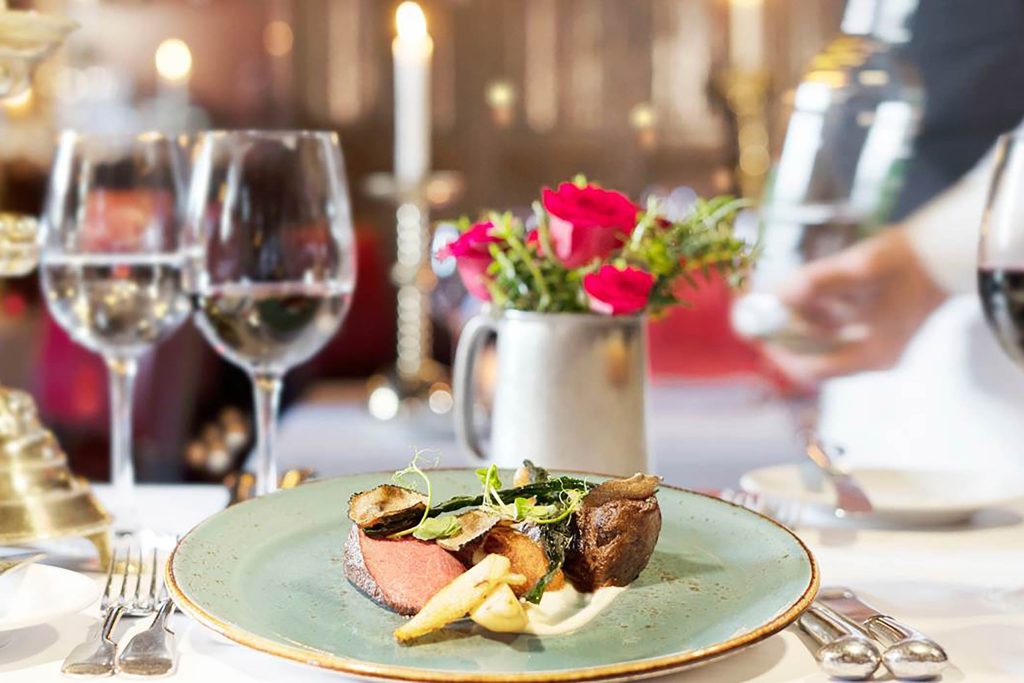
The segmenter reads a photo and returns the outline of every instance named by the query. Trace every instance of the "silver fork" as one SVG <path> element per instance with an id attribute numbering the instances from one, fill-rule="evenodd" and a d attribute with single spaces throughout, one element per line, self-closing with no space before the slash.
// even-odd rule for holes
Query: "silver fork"
<path id="1" fill-rule="evenodd" d="M 725 489 L 718 494 L 721 499 L 762 514 L 791 529 L 796 528 L 800 522 L 802 514 L 802 505 L 796 501 L 774 501 L 755 493 Z"/>
<path id="2" fill-rule="evenodd" d="M 127 535 L 115 547 L 108 571 L 100 606 L 103 619 L 99 628 L 91 630 L 85 641 L 75 647 L 63 662 L 61 671 L 69 676 L 96 677 L 113 675 L 115 668 L 116 644 L 112 638 L 113 632 L 123 615 L 142 616 L 153 612 L 156 605 L 157 590 L 156 563 L 150 563 L 148 579 L 143 576 L 146 568 L 142 548 L 137 538 Z"/>
<path id="3" fill-rule="evenodd" d="M 160 600 L 152 623 L 144 630 L 134 635 L 122 649 L 116 663 L 117 672 L 125 675 L 143 677 L 165 676 L 174 673 L 177 665 L 175 634 L 168 626 L 168 621 L 175 609 L 175 605 L 169 598 L 163 580 L 163 568 L 167 558 L 158 554 L 158 550 L 154 547 L 152 563 L 160 585 Z"/>

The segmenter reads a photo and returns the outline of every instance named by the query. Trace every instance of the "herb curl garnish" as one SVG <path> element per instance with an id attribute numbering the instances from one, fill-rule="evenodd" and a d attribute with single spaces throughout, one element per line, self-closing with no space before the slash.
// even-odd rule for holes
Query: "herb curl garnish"
<path id="1" fill-rule="evenodd" d="M 397 485 L 422 493 L 426 498 L 424 510 L 419 520 L 414 526 L 391 533 L 389 537 L 398 538 L 409 535 L 421 540 L 432 540 L 445 538 L 458 534 L 461 529 L 459 521 L 453 517 L 438 518 L 431 515 L 432 493 L 432 486 L 430 478 L 419 464 L 424 461 L 426 469 L 436 467 L 439 458 L 428 459 L 425 454 L 438 452 L 429 450 L 417 450 L 409 465 L 393 474 L 392 481 Z M 426 492 L 419 491 L 415 484 L 410 484 L 408 479 L 413 476 L 421 478 Z"/>

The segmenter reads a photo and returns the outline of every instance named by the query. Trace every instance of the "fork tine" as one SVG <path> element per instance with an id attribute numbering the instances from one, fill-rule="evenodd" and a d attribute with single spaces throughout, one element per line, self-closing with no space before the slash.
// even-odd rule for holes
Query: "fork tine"
<path id="1" fill-rule="evenodd" d="M 123 596 L 124 599 L 122 603 L 130 608 L 137 603 L 140 589 L 142 566 L 142 551 L 137 538 L 131 537 L 128 548 L 128 561 L 125 568 L 125 576 Z M 127 589 L 129 579 L 132 573 L 134 573 L 134 584 L 130 593 Z"/>
<path id="2" fill-rule="evenodd" d="M 131 560 L 131 541 L 126 538 L 123 542 L 125 549 L 124 565 L 121 571 L 121 583 L 120 592 L 118 598 L 118 604 L 125 605 L 128 598 L 128 593 L 127 588 L 129 576 Z"/>
<path id="3" fill-rule="evenodd" d="M 145 563 L 145 557 L 141 539 L 136 539 L 135 547 L 137 552 L 137 557 L 135 587 L 134 593 L 130 607 L 134 612 L 144 607 L 146 591 L 144 587 Z"/>
<path id="4" fill-rule="evenodd" d="M 158 560 L 158 548 L 154 543 L 151 560 L 151 567 L 150 582 L 147 607 L 150 609 L 155 609 L 157 604 L 158 594 L 159 575 Z"/>
<path id="5" fill-rule="evenodd" d="M 121 549 L 121 543 L 115 543 L 111 555 L 108 568 L 100 606 L 104 612 L 114 599 L 114 592 L 113 585 L 116 568 Z"/>

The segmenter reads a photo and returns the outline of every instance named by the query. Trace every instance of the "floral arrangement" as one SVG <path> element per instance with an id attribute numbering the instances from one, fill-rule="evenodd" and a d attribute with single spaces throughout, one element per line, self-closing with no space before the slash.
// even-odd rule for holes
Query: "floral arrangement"
<path id="1" fill-rule="evenodd" d="M 658 314 L 671 305 L 687 304 L 680 295 L 686 287 L 698 287 L 697 274 L 706 277 L 714 269 L 736 285 L 752 262 L 752 246 L 733 235 L 733 217 L 746 204 L 729 196 L 697 201 L 683 220 L 666 219 L 657 201 L 651 201 L 644 210 L 623 193 L 601 187 L 578 176 L 574 181 L 543 189 L 541 201 L 534 204 L 534 219 L 527 224 L 508 213 L 492 213 L 477 223 L 462 218 L 459 237 L 439 250 L 438 258 L 454 258 L 463 283 L 471 294 L 500 308 L 554 313 L 589 312 L 608 315 Z"/>

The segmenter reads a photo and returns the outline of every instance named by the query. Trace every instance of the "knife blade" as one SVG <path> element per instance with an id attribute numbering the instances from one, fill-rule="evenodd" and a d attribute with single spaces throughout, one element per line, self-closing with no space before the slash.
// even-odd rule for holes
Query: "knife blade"
<path id="1" fill-rule="evenodd" d="M 810 460 L 826 474 L 833 485 L 837 495 L 835 515 L 839 517 L 844 517 L 851 514 L 866 514 L 872 512 L 873 508 L 866 494 L 852 477 L 834 464 L 816 437 L 812 436 L 807 439 L 806 452 Z"/>
<path id="2" fill-rule="evenodd" d="M 34 551 L 22 552 L 0 556 L 0 576 L 15 569 L 35 562 L 45 557 L 45 553 Z"/>

